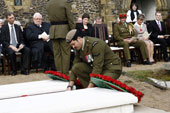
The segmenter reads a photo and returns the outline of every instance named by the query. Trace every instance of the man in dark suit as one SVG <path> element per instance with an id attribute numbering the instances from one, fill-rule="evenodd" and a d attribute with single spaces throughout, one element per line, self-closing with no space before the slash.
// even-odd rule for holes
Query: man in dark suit
<path id="1" fill-rule="evenodd" d="M 16 54 L 17 52 L 21 52 L 23 56 L 23 63 L 21 67 L 22 67 L 21 72 L 21 74 L 27 75 L 29 73 L 26 71 L 28 68 L 30 52 L 29 48 L 27 48 L 24 44 L 23 35 L 20 27 L 14 24 L 14 17 L 13 13 L 7 13 L 6 18 L 8 22 L 8 24 L 7 24 L 2 27 L 2 31 L 0 32 L 2 32 L 1 36 L 3 41 L 3 46 L 2 50 L 4 54 L 8 54 L 11 62 L 12 69 L 12 73 L 10 74 L 15 75 L 17 74 L 16 58 Z"/>
<path id="2" fill-rule="evenodd" d="M 35 13 L 33 16 L 33 23 L 29 24 L 26 29 L 26 38 L 29 44 L 29 46 L 31 49 L 31 50 L 33 57 L 33 64 L 39 64 L 39 66 L 45 69 L 46 71 L 48 67 L 45 66 L 45 64 L 47 61 L 47 59 L 45 55 L 44 56 L 44 52 L 50 52 L 51 56 L 52 54 L 51 61 L 51 69 L 54 70 L 55 70 L 55 67 L 53 54 L 52 43 L 49 38 L 49 37 L 48 33 L 49 35 L 50 24 L 46 23 L 47 22 L 42 22 L 42 15 L 39 13 Z"/>
<path id="3" fill-rule="evenodd" d="M 170 37 L 169 39 L 167 35 L 166 37 L 166 28 L 164 22 L 161 22 L 162 16 L 160 12 L 156 12 L 155 14 L 156 20 L 154 20 L 149 23 L 149 27 L 148 28 L 149 32 L 151 32 L 150 39 L 156 44 L 160 44 L 161 46 L 161 47 L 163 54 L 164 61 L 167 62 L 169 61 L 167 53 L 167 46 L 170 45 Z"/>

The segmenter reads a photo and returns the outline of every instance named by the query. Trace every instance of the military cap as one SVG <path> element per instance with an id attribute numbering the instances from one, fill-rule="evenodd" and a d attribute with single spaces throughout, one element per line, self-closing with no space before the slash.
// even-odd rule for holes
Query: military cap
<path id="1" fill-rule="evenodd" d="M 69 43 L 73 40 L 76 40 L 77 39 L 76 32 L 77 34 L 77 29 L 72 29 L 74 30 L 69 31 L 66 36 L 66 42 Z"/>
<path id="2" fill-rule="evenodd" d="M 119 18 L 126 18 L 128 16 L 124 13 L 120 13 L 119 16 Z"/>

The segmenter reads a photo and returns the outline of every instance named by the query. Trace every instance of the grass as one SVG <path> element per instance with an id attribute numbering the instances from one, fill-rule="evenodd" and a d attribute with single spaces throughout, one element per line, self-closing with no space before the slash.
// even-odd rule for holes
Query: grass
<path id="1" fill-rule="evenodd" d="M 161 69 L 159 70 L 153 70 L 155 71 L 151 70 L 146 70 L 134 71 L 130 71 L 126 73 L 126 75 L 131 77 L 137 80 L 144 81 L 150 81 L 147 77 L 155 78 L 156 79 L 166 81 L 170 81 L 170 71 L 166 71 L 166 70 Z"/>

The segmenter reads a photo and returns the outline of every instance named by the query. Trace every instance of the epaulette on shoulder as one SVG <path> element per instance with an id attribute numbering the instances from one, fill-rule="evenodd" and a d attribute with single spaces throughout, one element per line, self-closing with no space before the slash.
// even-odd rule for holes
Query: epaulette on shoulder
<path id="1" fill-rule="evenodd" d="M 99 42 L 95 41 L 92 43 L 92 47 L 93 47 Z"/>
<path id="2" fill-rule="evenodd" d="M 73 0 L 67 0 L 67 3 L 69 3 L 73 2 Z"/>

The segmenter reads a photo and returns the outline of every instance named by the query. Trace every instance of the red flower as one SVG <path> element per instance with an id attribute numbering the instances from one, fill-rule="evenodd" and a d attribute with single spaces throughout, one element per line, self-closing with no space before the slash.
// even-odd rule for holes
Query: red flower
<path id="1" fill-rule="evenodd" d="M 120 20 L 118 24 L 120 25 L 121 24 Z"/>
<path id="2" fill-rule="evenodd" d="M 85 29 L 82 29 L 82 31 L 85 31 Z"/>

